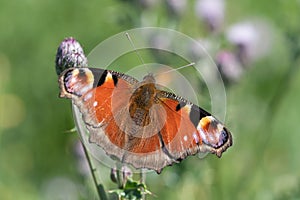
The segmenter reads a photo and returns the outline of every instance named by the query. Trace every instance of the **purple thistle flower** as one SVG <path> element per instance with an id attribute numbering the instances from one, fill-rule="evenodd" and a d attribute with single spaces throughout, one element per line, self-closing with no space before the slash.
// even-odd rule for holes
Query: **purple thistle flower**
<path id="1" fill-rule="evenodd" d="M 62 71 L 63 71 L 68 68 L 73 67 L 87 67 L 88 63 L 87 59 L 81 46 L 74 38 L 70 37 L 63 40 L 58 48 L 56 56 L 56 62 L 55 60 L 56 66 L 56 71 L 57 75 L 60 75 Z"/>
<path id="2" fill-rule="evenodd" d="M 252 62 L 257 60 L 262 57 L 267 55 L 271 49 L 271 46 L 273 42 L 272 29 L 270 25 L 266 21 L 262 20 L 252 20 L 238 23 L 231 26 L 227 29 L 226 36 L 229 42 L 237 47 L 237 55 L 239 59 L 243 65 L 247 65 Z"/>
<path id="3" fill-rule="evenodd" d="M 210 31 L 219 31 L 222 27 L 224 21 L 225 15 L 225 1 L 223 0 L 197 0 L 196 2 L 195 9 L 196 15 L 198 19 L 203 21 L 208 27 Z"/>
<path id="4" fill-rule="evenodd" d="M 229 51 L 223 51 L 219 52 L 216 58 L 216 61 L 219 69 L 222 75 L 225 80 L 232 83 L 237 82 L 239 81 L 244 72 L 244 69 L 238 58 L 237 58 L 235 54 Z"/>

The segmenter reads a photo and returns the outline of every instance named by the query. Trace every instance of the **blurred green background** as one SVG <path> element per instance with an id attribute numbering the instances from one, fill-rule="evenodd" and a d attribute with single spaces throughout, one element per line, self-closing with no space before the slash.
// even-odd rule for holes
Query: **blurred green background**
<path id="1" fill-rule="evenodd" d="M 147 199 L 300 199 L 300 158 L 299 154 L 300 84 L 299 60 L 300 50 L 300 0 L 246 0 L 242 1 L 228 0 L 225 5 L 223 21 L 212 28 L 208 28 L 205 17 L 201 20 L 197 15 L 195 7 L 196 1 L 187 1 L 186 5 L 172 6 L 172 2 L 150 0 L 138 1 L 110 0 L 94 1 L 65 0 L 39 1 L 35 0 L 13 1 L 0 0 L 0 178 L 0 200 L 25 199 L 96 199 L 95 191 L 89 176 L 82 172 L 82 168 L 78 167 L 80 158 L 76 152 L 77 134 L 68 133 L 74 126 L 70 102 L 58 98 L 58 87 L 54 64 L 55 56 L 58 45 L 66 37 L 73 36 L 81 43 L 87 54 L 100 42 L 112 35 L 128 29 L 145 26 L 157 26 L 174 29 L 195 38 L 205 38 L 217 44 L 217 50 L 225 49 L 237 53 L 242 47 L 231 43 L 228 39 L 228 31 L 233 24 L 248 21 L 264 21 L 269 25 L 270 46 L 263 56 L 251 57 L 243 65 L 244 73 L 235 81 L 226 83 L 227 104 L 226 124 L 233 134 L 235 144 L 219 159 L 211 154 L 202 160 L 196 157 L 192 157 L 175 166 L 166 168 L 161 175 L 147 173 L 147 188 L 155 194 Z M 101 178 L 107 190 L 116 187 L 110 182 L 108 173 L 101 173 Z M 263 40 L 258 43 L 254 52 L 259 51 L 264 45 Z M 104 167 L 103 171 L 110 171 Z"/>

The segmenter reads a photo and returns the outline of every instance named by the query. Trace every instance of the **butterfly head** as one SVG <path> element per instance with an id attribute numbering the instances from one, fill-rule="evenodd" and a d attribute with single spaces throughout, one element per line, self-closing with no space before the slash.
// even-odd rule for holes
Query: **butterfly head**
<path id="1" fill-rule="evenodd" d="M 147 74 L 149 75 L 144 76 L 143 81 L 144 84 L 151 83 L 155 83 L 156 81 L 153 74 L 151 73 Z"/>

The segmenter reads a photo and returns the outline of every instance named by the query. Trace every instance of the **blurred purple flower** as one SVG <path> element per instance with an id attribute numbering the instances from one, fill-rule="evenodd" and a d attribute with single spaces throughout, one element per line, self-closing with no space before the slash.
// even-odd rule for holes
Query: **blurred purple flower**
<path id="1" fill-rule="evenodd" d="M 63 40 L 58 48 L 56 56 L 56 62 L 55 60 L 56 66 L 56 71 L 57 75 L 60 75 L 62 71 L 63 71 L 68 68 L 73 67 L 87 67 L 88 64 L 87 59 L 81 46 L 74 38 L 70 37 Z"/>
<path id="2" fill-rule="evenodd" d="M 81 141 L 78 140 L 75 145 L 74 147 L 74 151 L 77 158 L 77 168 L 80 174 L 84 176 L 86 176 L 90 175 L 90 168 L 86 157 L 84 151 Z"/>
<path id="3" fill-rule="evenodd" d="M 234 53 L 227 51 L 222 51 L 217 54 L 216 61 L 218 67 L 223 78 L 229 82 L 237 82 L 241 77 L 244 71 L 243 67 L 239 61 Z"/>
<path id="4" fill-rule="evenodd" d="M 224 20 L 225 10 L 225 4 L 224 0 L 197 0 L 195 7 L 196 16 L 201 20 L 209 27 L 210 31 L 217 31 L 221 29 Z"/>
<path id="5" fill-rule="evenodd" d="M 272 41 L 272 37 L 270 25 L 263 21 L 249 21 L 247 22 L 243 22 L 235 24 L 228 28 L 226 35 L 229 42 L 233 44 L 237 47 L 237 55 L 242 64 L 246 64 L 250 63 L 264 56 L 269 52 L 271 45 Z"/>
<path id="6" fill-rule="evenodd" d="M 177 16 L 180 16 L 184 11 L 186 7 L 187 3 L 187 1 L 185 0 L 166 0 L 167 7 L 171 13 Z"/>

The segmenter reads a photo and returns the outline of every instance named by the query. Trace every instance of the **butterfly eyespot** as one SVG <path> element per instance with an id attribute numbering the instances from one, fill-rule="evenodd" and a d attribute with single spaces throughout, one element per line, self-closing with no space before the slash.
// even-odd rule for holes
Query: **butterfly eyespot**
<path id="1" fill-rule="evenodd" d="M 222 129 L 216 129 L 219 130 L 214 133 L 214 136 L 210 137 L 213 139 L 209 142 L 209 145 L 213 147 L 219 149 L 217 148 L 221 148 L 225 144 L 228 142 L 229 138 L 229 134 L 225 127 L 222 127 Z"/>
<path id="2" fill-rule="evenodd" d="M 73 94 L 80 97 L 81 96 L 85 94 L 91 89 L 92 89 L 94 80 L 92 74 L 88 69 L 84 68 L 85 69 L 71 69 L 66 72 L 63 76 L 64 77 L 63 80 L 65 89 L 67 93 Z"/>
<path id="3" fill-rule="evenodd" d="M 230 133 L 227 130 L 223 125 L 212 116 L 206 116 L 201 119 L 198 125 L 197 129 L 200 135 L 203 142 L 207 145 L 216 149 L 220 148 L 227 144 L 228 142 L 231 143 L 231 138 L 229 138 Z"/>
<path id="4" fill-rule="evenodd" d="M 73 84 L 72 83 L 74 82 L 73 71 L 70 70 L 66 72 L 64 76 L 64 84 L 65 90 L 69 93 L 73 94 L 74 92 Z"/>
<path id="5" fill-rule="evenodd" d="M 228 133 L 225 127 L 224 127 L 221 132 L 220 137 L 219 135 L 219 140 L 218 147 L 222 146 L 227 140 L 228 142 Z"/>

